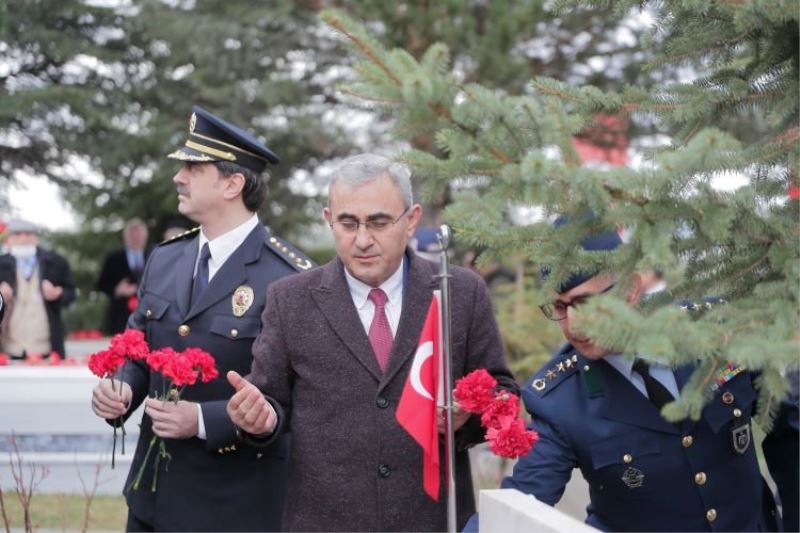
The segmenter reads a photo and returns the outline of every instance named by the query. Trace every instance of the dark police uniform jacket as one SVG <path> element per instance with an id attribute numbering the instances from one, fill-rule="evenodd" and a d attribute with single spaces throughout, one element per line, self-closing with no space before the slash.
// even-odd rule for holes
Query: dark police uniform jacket
<path id="1" fill-rule="evenodd" d="M 566 345 L 523 387 L 522 396 L 526 408 L 533 418 L 532 428 L 539 432 L 540 440 L 528 455 L 520 459 L 511 476 L 502 481 L 502 488 L 515 488 L 551 505 L 559 501 L 574 468 L 580 468 L 591 489 L 586 523 L 602 530 L 617 531 L 755 531 L 774 530 L 777 524 L 772 496 L 759 471 L 751 420 L 757 395 L 750 372 L 742 371 L 717 388 L 698 421 L 687 420 L 676 424 L 668 423 L 653 404 L 607 361 L 588 361 L 570 345 Z M 778 450 L 768 446 L 772 433 L 764 440 L 768 463 L 788 453 L 797 454 L 797 404 L 785 408 L 777 421 L 794 420 L 793 438 L 782 439 L 783 444 Z M 695 368 L 683 367 L 675 370 L 676 385 L 681 389 Z M 798 507 L 795 502 L 785 502 L 795 515 Z M 780 434 L 786 428 L 775 427 L 775 434 Z"/>
<path id="2" fill-rule="evenodd" d="M 311 267 L 311 263 L 301 254 L 269 234 L 260 224 L 246 238 L 215 275 L 198 300 L 190 305 L 193 275 L 198 249 L 197 230 L 157 246 L 148 259 L 139 289 L 139 304 L 128 325 L 144 331 L 151 350 L 167 347 L 180 351 L 189 347 L 200 347 L 214 356 L 220 376 L 210 383 L 186 387 L 181 399 L 201 404 L 207 439 L 164 439 L 171 461 L 160 461 L 156 492 L 151 492 L 153 453 L 149 458 L 138 490 L 132 490 L 130 486 L 142 463 L 152 436 L 151 419 L 145 414 L 142 419 L 140 436 L 124 492 L 131 512 L 140 520 L 166 531 L 279 531 L 283 504 L 288 445 L 284 438 L 265 449 L 256 449 L 240 443 L 234 426 L 226 412 L 226 404 L 234 391 L 225 378 L 227 371 L 234 370 L 243 375 L 249 373 L 252 359 L 251 346 L 261 327 L 260 315 L 264 308 L 267 287 L 277 279 Z M 162 389 L 160 374 L 152 373 L 143 365 L 128 363 L 121 377 L 133 388 L 132 412 L 149 395 L 160 394 Z M 232 297 L 240 287 L 252 288 L 253 302 L 242 316 L 234 316 Z"/>

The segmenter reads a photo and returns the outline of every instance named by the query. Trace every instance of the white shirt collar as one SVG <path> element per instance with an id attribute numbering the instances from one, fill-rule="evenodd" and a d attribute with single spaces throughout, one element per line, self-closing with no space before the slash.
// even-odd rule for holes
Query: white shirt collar
<path id="1" fill-rule="evenodd" d="M 616 369 L 625 377 L 630 380 L 633 373 L 633 369 L 634 359 L 618 354 L 613 354 L 605 357 L 604 359 Z M 647 362 L 648 365 L 654 368 L 669 368 L 669 366 L 657 360 L 647 357 L 637 355 L 636 357 Z"/>
<path id="2" fill-rule="evenodd" d="M 209 280 L 216 272 L 242 243 L 252 231 L 259 223 L 258 216 L 254 214 L 247 221 L 226 233 L 212 240 L 208 240 L 201 227 L 198 243 L 198 257 L 201 250 L 205 243 L 209 243 L 209 250 L 211 254 L 211 258 L 209 261 Z"/>
<path id="3" fill-rule="evenodd" d="M 388 298 L 387 306 L 388 305 L 402 301 L 404 257 L 397 270 L 385 281 L 378 287 L 384 291 Z M 354 277 L 345 266 L 344 270 L 349 289 L 355 305 L 357 309 L 362 309 L 367 303 L 370 290 L 373 288 Z"/>

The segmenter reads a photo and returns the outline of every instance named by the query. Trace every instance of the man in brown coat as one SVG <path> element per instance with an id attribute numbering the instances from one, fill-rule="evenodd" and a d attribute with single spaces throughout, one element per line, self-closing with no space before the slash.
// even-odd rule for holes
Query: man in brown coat
<path id="1" fill-rule="evenodd" d="M 437 265 L 417 256 L 407 247 L 421 216 L 421 207 L 413 202 L 408 169 L 379 156 L 366 154 L 347 159 L 332 178 L 324 215 L 333 232 L 338 257 L 321 268 L 275 282 L 268 289 L 262 332 L 253 345 L 254 360 L 251 374 L 245 379 L 232 371 L 227 378 L 238 391 L 228 404 L 228 412 L 246 440 L 268 444 L 281 433 L 291 432 L 290 470 L 282 529 L 290 531 L 444 531 L 447 525 L 444 467 L 439 502 L 433 501 L 422 489 L 422 449 L 398 424 L 394 415 L 409 371 L 433 290 L 437 288 Z M 503 387 L 516 391 L 516 386 L 504 360 L 501 342 L 486 286 L 476 274 L 455 266 L 452 273 L 453 365 L 455 379 L 478 368 L 486 368 Z M 462 527 L 475 508 L 467 448 L 484 438 L 478 418 L 460 411 L 453 417 L 457 443 L 456 462 L 458 524 Z M 381 330 L 388 336 L 386 352 L 381 347 Z"/>

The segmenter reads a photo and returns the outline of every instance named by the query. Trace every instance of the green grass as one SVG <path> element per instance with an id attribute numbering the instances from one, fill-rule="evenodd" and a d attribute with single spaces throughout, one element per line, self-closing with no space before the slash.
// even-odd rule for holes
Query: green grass
<path id="1" fill-rule="evenodd" d="M 82 530 L 84 526 L 84 519 L 86 503 L 86 498 L 82 496 L 69 494 L 34 494 L 31 504 L 31 521 L 34 529 L 72 530 Z M 127 514 L 127 508 L 123 496 L 97 496 L 93 499 L 90 509 L 89 530 L 123 531 L 125 527 Z M 3 492 L 3 498 L 12 528 L 24 528 L 22 509 L 16 492 Z M 0 518 L 0 530 L 5 528 Z"/>

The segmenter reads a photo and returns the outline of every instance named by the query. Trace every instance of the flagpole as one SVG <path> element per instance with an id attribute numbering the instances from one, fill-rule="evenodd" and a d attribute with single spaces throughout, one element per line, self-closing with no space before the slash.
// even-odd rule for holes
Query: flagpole
<path id="1" fill-rule="evenodd" d="M 442 318 L 442 339 L 444 367 L 444 399 L 446 458 L 447 504 L 447 513 L 448 533 L 456 533 L 455 448 L 453 426 L 453 382 L 451 344 L 452 337 L 451 326 L 450 269 L 448 254 L 448 250 L 451 240 L 451 231 L 447 225 L 441 225 L 438 238 L 441 247 L 439 279 L 440 279 Z"/>

